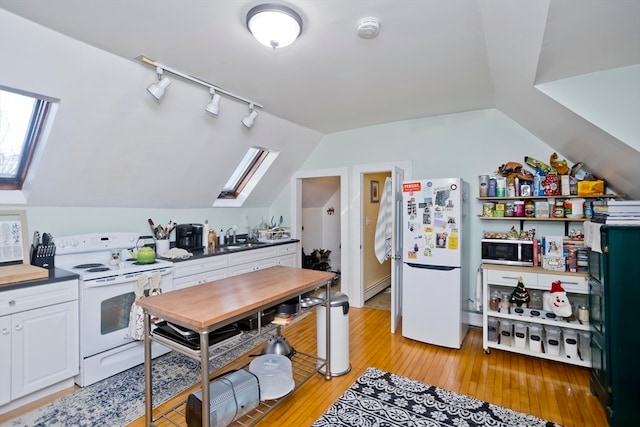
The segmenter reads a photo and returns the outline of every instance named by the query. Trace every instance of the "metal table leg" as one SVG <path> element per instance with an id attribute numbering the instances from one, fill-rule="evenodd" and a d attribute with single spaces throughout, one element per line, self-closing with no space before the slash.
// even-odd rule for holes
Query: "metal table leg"
<path id="1" fill-rule="evenodd" d="M 152 366 L 150 330 L 150 318 L 146 308 L 143 310 L 144 326 L 144 361 L 145 383 L 145 417 L 147 426 L 151 426 L 153 417 L 152 390 Z"/>
<path id="2" fill-rule="evenodd" d="M 204 331 L 200 331 L 200 345 L 202 384 L 202 403 L 201 407 L 202 411 L 202 426 L 210 426 L 210 400 L 209 377 L 209 353 L 208 355 L 209 343 L 208 332 Z"/>
<path id="3" fill-rule="evenodd" d="M 326 345 L 326 354 L 325 377 L 326 380 L 330 380 L 332 375 L 331 374 L 331 285 L 332 281 L 330 279 L 326 284 L 326 329 L 325 333 Z"/>

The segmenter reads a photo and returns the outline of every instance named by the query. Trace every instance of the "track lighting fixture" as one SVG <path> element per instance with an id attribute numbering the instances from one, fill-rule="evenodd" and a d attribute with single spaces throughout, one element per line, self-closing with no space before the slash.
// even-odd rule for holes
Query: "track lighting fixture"
<path id="1" fill-rule="evenodd" d="M 250 111 L 249 115 L 242 119 L 242 123 L 247 127 L 251 127 L 258 113 L 254 108 L 263 108 L 263 106 L 250 100 L 234 94 L 205 81 L 161 64 L 143 55 L 139 55 L 135 59 L 152 66 L 156 67 L 156 72 L 158 76 L 158 82 L 148 86 L 147 89 L 158 101 L 164 96 L 165 90 L 171 83 L 170 79 L 162 74 L 165 73 L 170 73 L 174 75 L 209 88 L 209 92 L 211 96 L 211 100 L 207 105 L 205 110 L 210 113 L 217 116 L 219 112 L 219 106 L 221 99 L 221 94 L 234 99 L 245 103 L 249 105 Z"/>
<path id="2" fill-rule="evenodd" d="M 150 84 L 147 89 L 156 100 L 159 102 L 165 93 L 165 89 L 171 84 L 171 80 L 167 77 L 163 77 L 163 69 L 157 66 L 156 71 L 158 78 L 158 82 Z"/>
<path id="3" fill-rule="evenodd" d="M 219 112 L 219 106 L 221 98 L 221 96 L 220 95 L 216 93 L 214 88 L 210 88 L 211 100 L 208 105 L 207 105 L 205 110 L 213 115 L 217 116 Z"/>
<path id="4" fill-rule="evenodd" d="M 254 108 L 254 104 L 250 104 L 249 109 L 250 107 L 250 113 L 242 119 L 242 123 L 248 128 L 250 128 L 253 126 L 256 116 L 257 118 L 258 113 Z"/>
<path id="5" fill-rule="evenodd" d="M 302 30 L 302 20 L 299 14 L 289 7 L 279 4 L 262 4 L 251 8 L 247 14 L 246 23 L 248 29 L 261 44 L 274 49 L 288 46 L 298 38 Z"/>

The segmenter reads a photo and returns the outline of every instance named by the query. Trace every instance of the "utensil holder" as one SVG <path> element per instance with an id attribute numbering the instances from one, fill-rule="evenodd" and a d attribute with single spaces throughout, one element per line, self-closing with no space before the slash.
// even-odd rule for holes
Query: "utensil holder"
<path id="1" fill-rule="evenodd" d="M 55 268 L 54 259 L 56 248 L 55 244 L 52 243 L 47 245 L 40 244 L 36 246 L 31 245 L 31 264 L 40 267 L 51 269 Z"/>
<path id="2" fill-rule="evenodd" d="M 158 256 L 160 256 L 165 253 L 169 251 L 170 247 L 170 241 L 167 239 L 160 239 L 155 241 L 156 248 L 155 248 L 157 257 Z"/>

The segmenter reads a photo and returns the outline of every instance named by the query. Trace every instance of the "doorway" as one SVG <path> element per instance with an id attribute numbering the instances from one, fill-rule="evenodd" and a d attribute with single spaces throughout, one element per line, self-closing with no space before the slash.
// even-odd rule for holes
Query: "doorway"
<path id="1" fill-rule="evenodd" d="M 380 211 L 381 203 L 381 194 L 386 178 L 391 178 L 391 171 L 367 173 L 362 175 L 363 185 L 362 209 L 363 217 L 361 222 L 362 238 L 362 250 L 361 254 L 362 272 L 363 300 L 365 304 L 372 298 L 384 291 L 391 286 L 391 260 L 387 258 L 380 261 L 375 252 L 374 245 L 378 218 Z"/>
<path id="2" fill-rule="evenodd" d="M 363 245 L 362 234 L 362 225 L 364 221 L 364 216 L 362 212 L 362 199 L 365 193 L 363 175 L 369 173 L 390 173 L 394 176 L 399 176 L 394 185 L 394 199 L 398 200 L 398 192 L 404 179 L 411 180 L 412 172 L 412 161 L 398 161 L 396 162 L 353 166 L 351 170 L 344 168 L 299 171 L 293 175 L 290 187 L 291 193 L 291 223 L 292 237 L 300 239 L 302 235 L 302 194 L 303 180 L 311 178 L 332 177 L 340 177 L 340 211 L 335 210 L 335 215 L 339 215 L 341 286 L 340 291 L 348 295 L 350 304 L 355 307 L 364 307 L 364 289 L 362 277 L 362 249 Z M 392 308 L 391 312 L 393 333 L 397 327 L 402 311 L 400 282 L 392 295 Z M 397 276 L 402 262 L 397 260 L 392 265 L 392 277 Z M 398 233 L 394 233 L 395 237 L 393 244 L 396 249 L 401 248 L 401 238 Z M 398 218 L 401 211 L 401 204 L 395 204 L 394 215 Z"/>
<path id="3" fill-rule="evenodd" d="M 300 240 L 301 251 L 308 256 L 315 250 L 324 255 L 330 271 L 340 272 L 340 287 L 339 291 L 347 294 L 351 291 L 345 278 L 349 275 L 347 241 L 347 225 L 346 210 L 348 193 L 347 184 L 347 170 L 341 168 L 310 171 L 301 171 L 295 174 L 291 181 L 292 221 L 291 227 L 292 237 Z"/>

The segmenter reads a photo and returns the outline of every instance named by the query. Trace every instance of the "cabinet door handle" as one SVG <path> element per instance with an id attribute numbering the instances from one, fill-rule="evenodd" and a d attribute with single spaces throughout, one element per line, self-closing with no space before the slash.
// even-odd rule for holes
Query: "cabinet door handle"
<path id="1" fill-rule="evenodd" d="M 3 328 L 2 331 L 2 335 L 8 335 L 10 332 L 9 328 Z"/>
<path id="2" fill-rule="evenodd" d="M 21 331 L 23 328 L 24 327 L 20 324 L 18 324 L 15 326 L 15 330 L 17 331 Z"/>
<path id="3" fill-rule="evenodd" d="M 8 302 L 9 306 L 13 306 L 11 307 L 15 306 L 16 302 L 15 300 L 11 300 Z"/>
<path id="4" fill-rule="evenodd" d="M 562 281 L 563 285 L 564 284 L 580 285 L 579 284 L 578 282 L 570 281 Z"/>
<path id="5" fill-rule="evenodd" d="M 506 276 L 500 276 L 504 279 L 514 280 L 518 280 L 518 277 Z"/>

